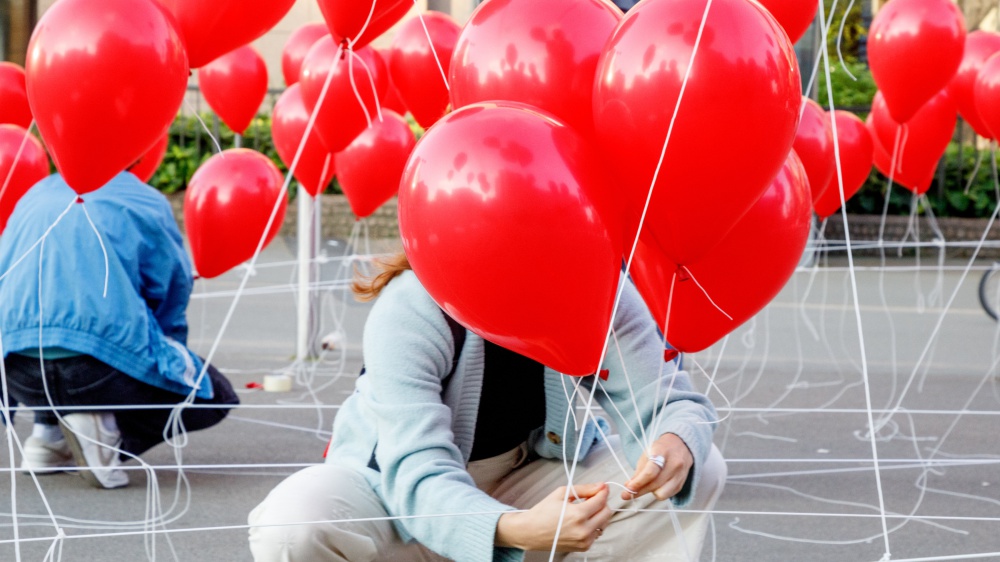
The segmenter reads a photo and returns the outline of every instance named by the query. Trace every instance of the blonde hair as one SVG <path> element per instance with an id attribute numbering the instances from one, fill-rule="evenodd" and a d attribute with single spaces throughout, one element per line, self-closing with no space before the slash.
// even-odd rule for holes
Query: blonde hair
<path id="1" fill-rule="evenodd" d="M 352 283 L 352 289 L 357 300 L 367 302 L 375 299 L 390 281 L 405 271 L 411 269 L 407 256 L 402 251 L 398 253 L 376 261 L 376 265 L 379 271 L 373 276 L 367 275 L 356 270 L 354 279 Z"/>

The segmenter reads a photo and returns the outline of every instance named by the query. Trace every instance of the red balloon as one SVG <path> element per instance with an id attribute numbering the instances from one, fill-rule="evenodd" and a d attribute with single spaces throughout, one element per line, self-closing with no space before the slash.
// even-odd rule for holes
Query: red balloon
<path id="1" fill-rule="evenodd" d="M 129 171 L 143 182 L 148 183 L 162 162 L 164 158 L 169 142 L 169 135 L 163 135 L 156 143 L 153 147 L 128 169 Z"/>
<path id="2" fill-rule="evenodd" d="M 328 34 L 328 29 L 324 23 L 317 22 L 304 24 L 291 34 L 282 51 L 282 72 L 286 86 L 291 86 L 298 82 L 302 63 L 311 47 L 320 39 Z"/>
<path id="3" fill-rule="evenodd" d="M 267 246 L 278 232 L 284 219 L 287 202 L 281 190 L 283 179 L 279 170 L 267 157 L 255 151 L 243 148 L 226 150 L 209 158 L 194 174 L 185 193 L 184 210 L 186 228 L 196 269 L 202 277 L 210 278 L 215 277 L 252 258 L 266 229 L 275 204 L 280 206 L 264 238 L 263 248 Z"/>
<path id="4" fill-rule="evenodd" d="M 148 151 L 167 131 L 183 101 L 189 73 L 182 43 L 163 8 L 152 0 L 61 0 L 46 12 L 34 30 L 29 46 L 26 71 L 28 99 L 42 137 L 66 182 L 80 194 L 98 189 Z"/>
<path id="5" fill-rule="evenodd" d="M 792 45 L 775 20 L 758 3 L 741 0 L 714 0 L 675 123 L 671 121 L 706 4 L 705 0 L 642 1 L 627 13 L 601 56 L 595 88 L 595 123 L 609 162 L 617 167 L 616 184 L 627 204 L 627 235 L 634 235 L 669 129 L 673 128 L 649 206 L 643 235 L 677 264 L 690 264 L 704 256 L 768 188 L 791 149 L 798 123 L 801 101 L 800 77 Z"/>
<path id="6" fill-rule="evenodd" d="M 440 12 L 427 12 L 402 24 L 394 37 L 389 55 L 388 62 L 391 79 L 404 103 L 418 124 L 427 129 L 446 113 L 449 103 L 449 93 L 445 78 L 448 74 L 452 55 L 462 28 L 449 16 Z"/>
<path id="7" fill-rule="evenodd" d="M 276 102 L 272 115 L 272 136 L 277 153 L 287 167 L 291 167 L 305 132 L 310 115 L 305 106 L 299 84 L 294 84 L 285 90 Z M 309 194 L 315 197 L 325 189 L 335 175 L 334 155 L 325 149 L 314 126 L 302 151 L 300 158 L 293 171 L 295 177 Z"/>
<path id="8" fill-rule="evenodd" d="M 396 113 L 389 110 L 383 110 L 383 120 L 375 122 L 360 135 L 346 148 L 335 156 L 340 185 L 355 215 L 360 218 L 366 217 L 397 193 L 407 160 L 415 145 L 416 139 L 406 120 Z"/>
<path id="9" fill-rule="evenodd" d="M 329 72 L 334 73 L 320 109 L 315 123 L 319 135 L 329 152 L 336 153 L 345 148 L 366 128 L 377 119 L 378 101 L 387 89 L 387 72 L 384 60 L 370 47 L 359 48 L 352 57 L 347 51 L 339 49 L 329 35 L 318 41 L 311 49 L 303 63 L 300 79 L 303 99 L 309 112 L 315 111 Z"/>
<path id="10" fill-rule="evenodd" d="M 791 42 L 795 43 L 799 41 L 815 18 L 819 3 L 808 0 L 761 0 L 760 2 L 776 19 L 788 35 Z"/>
<path id="11" fill-rule="evenodd" d="M 446 116 L 423 136 L 407 163 L 399 194 L 399 223 L 404 248 L 415 273 L 436 302 L 456 320 L 492 342 L 532 358 L 567 375 L 593 374 L 598 368 L 619 277 L 622 251 L 618 209 L 599 158 L 579 134 L 546 113 L 522 104 L 499 102 L 468 106 Z"/>
<path id="12" fill-rule="evenodd" d="M 966 34 L 964 17 L 958 7 L 949 0 L 893 0 L 879 10 L 872 23 L 868 36 L 868 56 L 873 79 L 882 92 L 893 119 L 899 123 L 906 123 L 927 102 L 949 84 L 962 60 Z"/>
<path id="13" fill-rule="evenodd" d="M 1000 138 L 1000 57 L 994 55 L 989 57 L 983 65 L 974 84 L 974 100 L 978 115 L 984 125 L 991 134 L 989 138 Z"/>
<path id="14" fill-rule="evenodd" d="M 992 139 L 996 138 L 981 119 L 975 104 L 974 89 L 977 77 L 985 62 L 993 54 L 1000 51 L 1000 34 L 992 32 L 978 31 L 970 32 L 966 38 L 964 53 L 960 66 L 948 86 L 948 93 L 955 102 L 962 117 L 980 136 Z"/>
<path id="15" fill-rule="evenodd" d="M 508 0 L 482 3 L 464 27 L 455 50 L 450 71 L 451 101 L 454 108 L 489 100 L 511 100 L 530 104 L 552 113 L 588 137 L 593 131 L 593 88 L 599 55 L 622 16 L 621 11 L 607 0 Z"/>
<path id="16" fill-rule="evenodd" d="M 793 148 L 800 159 L 806 171 L 812 196 L 812 201 L 816 201 L 824 191 L 835 171 L 834 149 L 829 116 L 816 102 L 804 97 L 804 108 L 793 145 Z"/>
<path id="17" fill-rule="evenodd" d="M 199 84 L 206 101 L 224 123 L 237 134 L 243 134 L 250 125 L 267 93 L 268 83 L 267 68 L 260 54 L 252 46 L 244 45 L 214 60 L 199 70 Z"/>
<path id="18" fill-rule="evenodd" d="M 901 125 L 892 119 L 884 97 L 878 92 L 873 100 L 871 116 L 877 142 L 890 157 L 888 161 L 881 159 L 876 149 L 875 163 L 883 173 L 891 167 L 891 157 L 896 143 L 897 131 L 900 139 L 895 172 L 893 176 L 894 180 L 919 194 L 925 193 L 930 184 L 938 163 L 953 135 L 957 120 L 957 111 L 953 102 L 943 90 L 921 108 L 905 125 Z"/>
<path id="19" fill-rule="evenodd" d="M 844 191 L 844 201 L 848 200 L 856 193 L 869 177 L 873 162 L 873 154 L 874 146 L 872 136 L 864 123 L 855 114 L 842 110 L 835 110 L 834 117 L 836 123 L 840 162 Z M 814 200 L 814 210 L 819 217 L 825 219 L 841 207 L 840 189 L 836 172 L 831 177 L 827 186 L 818 199 Z"/>
<path id="20" fill-rule="evenodd" d="M 191 68 L 198 68 L 225 54 L 262 36 L 279 22 L 289 11 L 296 0 L 158 0 L 173 13 L 186 47 Z"/>
<path id="21" fill-rule="evenodd" d="M 14 124 L 26 129 L 29 128 L 33 119 L 27 97 L 25 82 L 25 74 L 23 68 L 16 64 L 9 62 L 0 62 L 0 124 Z"/>
<path id="22" fill-rule="evenodd" d="M 739 221 L 721 242 L 703 259 L 682 269 L 654 249 L 640 242 L 631 272 L 637 287 L 671 346 L 682 352 L 697 352 L 709 347 L 757 313 L 775 297 L 794 272 L 807 242 L 811 217 L 811 199 L 804 168 L 792 150 L 784 166 L 767 191 Z"/>
<path id="23" fill-rule="evenodd" d="M 415 3 L 411 0 L 318 0 L 319 7 L 336 44 L 351 43 L 354 49 L 363 47 L 386 31 L 402 18 Z"/>
<path id="24" fill-rule="evenodd" d="M 18 201 L 33 185 L 49 175 L 49 163 L 44 149 L 39 141 L 25 129 L 13 124 L 0 124 L 0 234 L 5 228 L 6 224 Z"/>

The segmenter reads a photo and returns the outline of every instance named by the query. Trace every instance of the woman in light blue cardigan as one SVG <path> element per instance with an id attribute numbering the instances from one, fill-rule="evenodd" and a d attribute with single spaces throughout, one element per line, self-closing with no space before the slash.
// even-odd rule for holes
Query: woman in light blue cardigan
<path id="1" fill-rule="evenodd" d="M 717 414 L 705 396 L 695 391 L 686 373 L 665 362 L 662 340 L 638 293 L 627 281 L 614 325 L 615 338 L 604 366 L 608 372 L 593 396 L 623 434 L 606 440 L 607 423 L 593 417 L 576 430 L 584 416 L 569 407 L 575 383 L 591 392 L 595 377 L 571 379 L 461 329 L 440 310 L 400 255 L 386 263 L 384 273 L 359 289 L 362 296 L 379 297 L 363 331 L 366 371 L 337 415 L 326 463 L 302 470 L 280 483 L 250 515 L 250 545 L 256 561 L 385 560 L 522 560 L 533 551 L 546 560 L 553 546 L 569 560 L 697 560 L 706 528 L 706 516 L 721 491 L 726 473 L 724 461 L 711 443 Z M 564 487 L 576 448 L 580 459 L 569 492 Z"/>

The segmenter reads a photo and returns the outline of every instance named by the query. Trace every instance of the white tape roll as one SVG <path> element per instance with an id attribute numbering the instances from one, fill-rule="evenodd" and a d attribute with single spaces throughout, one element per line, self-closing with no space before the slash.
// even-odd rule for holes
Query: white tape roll
<path id="1" fill-rule="evenodd" d="M 273 375 L 264 375 L 263 386 L 265 391 L 270 392 L 288 392 L 292 390 L 292 379 L 289 375 L 273 374 Z"/>

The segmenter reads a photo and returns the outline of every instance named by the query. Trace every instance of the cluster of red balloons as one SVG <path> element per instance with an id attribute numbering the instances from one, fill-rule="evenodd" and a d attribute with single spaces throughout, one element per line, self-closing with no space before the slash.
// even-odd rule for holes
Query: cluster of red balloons
<path id="1" fill-rule="evenodd" d="M 449 105 L 447 74 L 461 27 L 450 17 L 438 12 L 427 12 L 400 25 L 388 51 L 379 51 L 365 44 L 398 20 L 413 3 L 382 1 L 375 4 L 320 2 L 328 26 L 307 23 L 291 35 L 282 53 L 282 69 L 288 89 L 278 100 L 271 127 L 280 158 L 290 167 L 302 186 L 313 196 L 323 191 L 335 174 L 357 218 L 366 217 L 397 193 L 402 169 L 417 139 L 402 116 L 409 111 L 419 125 L 427 129 L 447 113 Z M 314 122 L 308 140 L 301 141 L 314 112 Z"/>
<path id="2" fill-rule="evenodd" d="M 677 349 L 694 352 L 716 341 L 767 303 L 793 272 L 807 238 L 813 200 L 805 168 L 793 151 L 802 103 L 799 71 L 789 34 L 801 35 L 817 8 L 800 2 L 776 18 L 758 3 L 741 0 L 714 0 L 708 10 L 705 0 L 644 0 L 625 15 L 607 0 L 488 0 L 479 6 L 456 39 L 449 68 L 424 70 L 423 99 L 437 96 L 425 84 L 435 72 L 447 71 L 452 112 L 428 130 L 408 159 L 399 193 L 399 217 L 404 246 L 414 270 L 434 299 L 460 322 L 485 337 L 570 375 L 594 374 L 602 351 L 618 285 L 621 264 L 639 238 L 632 275 L 651 310 Z M 403 100 L 416 116 L 407 95 L 412 82 L 395 71 L 417 63 L 397 64 L 393 50 L 389 67 Z M 734 266 L 744 276 L 736 291 L 731 279 Z M 417 52 L 417 29 L 405 52 Z M 830 133 L 821 114 L 812 125 Z M 832 139 L 825 137 L 820 152 L 832 151 Z M 719 150 L 726 150 L 726 165 L 719 165 Z M 822 177 L 832 176 L 832 156 Z M 668 302 L 676 313 L 666 322 Z"/>
<path id="3" fill-rule="evenodd" d="M 959 112 L 982 135 L 993 138 L 982 113 L 991 106 L 989 97 L 984 95 L 982 103 L 977 103 L 975 93 L 980 78 L 989 79 L 991 72 L 984 72 L 988 58 L 1000 48 L 1000 35 L 984 32 L 966 33 L 964 18 L 958 7 L 948 0 L 896 0 L 880 10 L 873 21 L 869 35 L 869 60 L 873 78 L 879 88 L 867 124 L 873 140 L 875 166 L 885 175 L 919 195 L 925 193 L 930 185 L 938 162 L 952 137 Z M 1000 65 L 993 73 L 1000 79 Z"/>
<path id="4" fill-rule="evenodd" d="M 202 68 L 200 79 L 207 100 L 233 130 L 242 133 L 255 114 L 266 91 L 267 78 L 262 59 L 247 43 L 264 34 L 289 11 L 295 0 L 59 0 L 39 20 L 29 43 L 25 72 L 7 65 L 0 66 L 0 119 L 26 128 L 33 118 L 57 169 L 80 196 L 99 188 L 126 168 L 147 182 L 165 155 L 169 127 L 181 107 L 191 68 Z M 5 219 L 22 193 L 49 170 L 42 146 L 22 129 L 4 128 L 0 133 L 0 171 L 5 179 L 0 197 L 0 218 Z M 259 205 L 273 208 L 281 174 L 256 174 L 269 182 L 272 201 L 253 201 L 260 189 L 238 174 L 226 174 L 217 182 L 199 181 L 202 190 L 219 190 L 215 200 L 226 203 L 213 211 L 211 205 L 201 205 L 202 213 L 192 213 L 187 220 L 188 231 L 207 232 L 228 220 L 247 218 Z M 208 244 L 201 240 L 194 254 L 195 264 L 205 276 L 221 273 L 220 263 L 241 261 L 251 257 L 239 242 L 251 221 L 237 220 L 238 228 L 216 230 L 217 240 Z M 223 247 L 227 260 L 214 258 L 209 247 Z M 243 160 L 242 156 L 225 155 L 227 165 Z M 204 169 L 219 167 L 212 159 Z M 16 168 L 8 173 L 16 157 Z"/>

